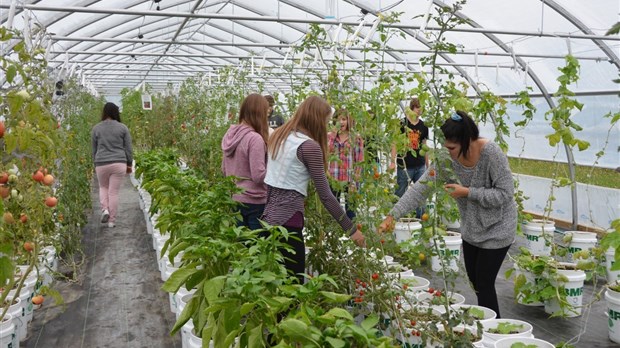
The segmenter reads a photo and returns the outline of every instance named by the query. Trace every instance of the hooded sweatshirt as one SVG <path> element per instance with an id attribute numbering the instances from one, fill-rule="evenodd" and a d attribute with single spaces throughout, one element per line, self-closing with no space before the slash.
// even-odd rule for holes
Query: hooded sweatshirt
<path id="1" fill-rule="evenodd" d="M 231 126 L 224 136 L 221 145 L 223 152 L 222 168 L 224 175 L 228 176 L 232 175 L 238 177 L 237 186 L 245 190 L 243 193 L 233 195 L 233 199 L 242 203 L 257 204 L 265 204 L 267 199 L 267 190 L 264 180 L 266 172 L 267 147 L 262 137 L 250 126 L 243 124 L 230 125 Z"/>

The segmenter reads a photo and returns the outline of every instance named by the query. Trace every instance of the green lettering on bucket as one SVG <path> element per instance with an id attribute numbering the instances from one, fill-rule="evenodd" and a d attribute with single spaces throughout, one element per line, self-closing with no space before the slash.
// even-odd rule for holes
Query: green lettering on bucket
<path id="1" fill-rule="evenodd" d="M 568 250 L 569 253 L 574 253 L 578 251 L 579 251 L 583 250 L 581 248 L 573 247 L 569 247 Z"/>
<path id="2" fill-rule="evenodd" d="M 620 320 L 620 312 L 615 311 L 611 309 L 610 308 L 608 313 L 610 320 Z"/>
<path id="3" fill-rule="evenodd" d="M 534 241 L 538 242 L 539 238 L 539 236 L 531 235 L 526 235 L 526 239 L 530 241 Z"/>
<path id="4" fill-rule="evenodd" d="M 566 295 L 569 296 L 573 297 L 576 296 L 581 296 L 583 292 L 583 288 L 572 288 L 568 289 L 569 288 L 565 289 Z"/>
<path id="5" fill-rule="evenodd" d="M 460 255 L 460 250 L 458 249 L 454 249 L 456 250 L 448 250 L 449 252 L 448 254 L 452 256 L 456 256 Z M 442 255 L 442 256 L 446 254 L 446 251 L 444 249 L 440 249 L 442 250 L 439 250 L 440 255 Z"/>

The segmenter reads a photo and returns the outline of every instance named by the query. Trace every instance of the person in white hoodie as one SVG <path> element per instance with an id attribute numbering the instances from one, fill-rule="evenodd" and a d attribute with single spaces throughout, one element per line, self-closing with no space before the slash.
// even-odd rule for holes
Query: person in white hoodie
<path id="1" fill-rule="evenodd" d="M 269 126 L 267 121 L 269 104 L 261 94 L 251 94 L 244 99 L 240 109 L 238 124 L 231 125 L 222 140 L 221 145 L 223 152 L 222 170 L 225 175 L 238 177 L 237 186 L 243 189 L 242 193 L 233 195 L 233 199 L 241 203 L 238 209 L 242 217 L 237 226 L 246 226 L 253 230 L 261 228 L 259 220 L 263 213 L 267 198 L 267 188 L 264 182 L 266 172 L 267 152 L 266 144 Z"/>

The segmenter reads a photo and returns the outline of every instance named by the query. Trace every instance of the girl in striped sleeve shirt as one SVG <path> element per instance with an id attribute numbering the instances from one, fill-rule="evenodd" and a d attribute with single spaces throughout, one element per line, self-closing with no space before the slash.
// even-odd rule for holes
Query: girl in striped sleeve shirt
<path id="1" fill-rule="evenodd" d="M 267 201 L 262 219 L 271 225 L 284 226 L 289 232 L 298 234 L 299 240 L 288 239 L 287 243 L 291 246 L 295 254 L 284 252 L 285 268 L 302 283 L 304 278 L 298 275 L 305 273 L 305 249 L 302 232 L 304 224 L 304 203 L 310 178 L 312 180 L 322 203 L 332 216 L 359 246 L 364 245 L 364 237 L 361 232 L 346 215 L 335 196 L 331 192 L 326 175 L 327 163 L 327 125 L 332 113 L 330 105 L 320 97 L 310 96 L 301 104 L 291 119 L 273 133 L 268 142 L 268 162 L 265 180 L 267 187 Z"/>

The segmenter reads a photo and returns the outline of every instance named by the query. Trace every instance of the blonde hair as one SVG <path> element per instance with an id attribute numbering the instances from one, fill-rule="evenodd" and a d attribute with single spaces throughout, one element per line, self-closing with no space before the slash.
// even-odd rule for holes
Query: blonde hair
<path id="1" fill-rule="evenodd" d="M 310 96 L 303 101 L 298 108 L 292 118 L 274 132 L 269 139 L 268 144 L 268 152 L 273 160 L 276 158 L 281 147 L 284 142 L 292 132 L 300 132 L 306 135 L 318 143 L 323 153 L 323 161 L 325 169 L 327 169 L 327 125 L 328 119 L 332 112 L 331 106 L 323 99 L 317 96 Z"/>

